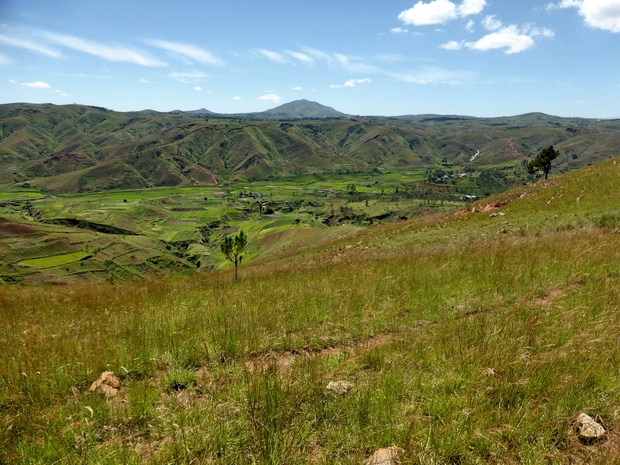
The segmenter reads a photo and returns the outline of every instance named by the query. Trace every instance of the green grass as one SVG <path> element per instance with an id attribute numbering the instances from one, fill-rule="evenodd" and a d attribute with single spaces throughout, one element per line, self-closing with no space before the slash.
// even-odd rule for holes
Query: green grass
<path id="1" fill-rule="evenodd" d="M 81 260 L 90 255 L 84 252 L 71 252 L 71 253 L 59 255 L 54 255 L 42 258 L 25 260 L 21 261 L 21 265 L 30 267 L 43 268 L 48 268 L 65 265 L 66 264 Z"/>
<path id="2" fill-rule="evenodd" d="M 354 223 L 356 227 L 423 215 L 431 211 L 445 211 L 464 204 L 455 196 L 452 200 L 404 199 L 393 196 L 399 185 L 424 178 L 422 168 L 407 172 L 371 175 L 359 173 L 298 176 L 294 179 L 276 180 L 252 183 L 230 183 L 226 186 L 199 188 L 158 188 L 75 195 L 68 194 L 45 197 L 37 202 L 28 202 L 24 199 L 2 206 L 2 213 L 16 221 L 25 219 L 35 223 L 38 234 L 25 239 L 18 246 L 10 245 L 14 253 L 5 256 L 5 262 L 14 268 L 17 274 L 30 272 L 22 260 L 53 255 L 61 251 L 48 250 L 57 238 L 72 237 L 70 250 L 93 254 L 94 266 L 81 265 L 80 279 L 86 279 L 90 269 L 97 270 L 92 278 L 101 279 L 101 261 L 113 261 L 117 266 L 136 265 L 129 257 L 114 259 L 128 253 L 127 247 L 111 247 L 120 241 L 134 243 L 132 237 L 110 238 L 107 244 L 100 244 L 102 238 L 85 236 L 82 230 L 53 228 L 36 223 L 37 219 L 45 221 L 59 218 L 85 220 L 95 230 L 100 225 L 116 226 L 141 235 L 140 243 L 151 243 L 137 246 L 172 254 L 208 269 L 217 269 L 228 265 L 219 251 L 219 244 L 227 233 L 241 227 L 253 236 L 249 258 L 277 256 L 290 252 L 296 242 L 303 247 L 315 246 L 337 234 L 326 229 L 335 225 Z M 53 267 L 45 267 L 46 273 L 37 275 L 41 282 L 71 278 L 70 269 Z M 355 186 L 359 194 L 351 195 L 346 193 L 350 184 Z M 240 197 L 249 193 L 262 194 L 260 198 Z M 319 189 L 330 189 L 343 192 L 323 193 Z M 149 263 L 140 262 L 144 270 L 151 267 Z M 375 196 L 366 202 L 360 195 Z M 222 188 L 228 192 L 228 196 L 221 197 Z M 0 242 L 9 241 L 0 236 Z M 185 252 L 191 244 L 191 253 Z"/>
<path id="3" fill-rule="evenodd" d="M 609 162 L 580 175 L 567 175 L 470 206 L 466 215 L 446 215 L 352 231 L 349 226 L 329 228 L 333 242 L 295 254 L 283 254 L 242 263 L 239 283 L 226 271 L 112 284 L 81 283 L 49 287 L 0 286 L 0 429 L 0 461 L 10 463 L 179 463 L 360 464 L 378 447 L 402 446 L 404 464 L 616 463 L 619 416 L 620 351 L 615 329 L 620 325 L 620 237 L 616 232 L 618 167 Z M 610 432 L 605 440 L 591 444 L 580 443 L 573 431 L 574 418 L 582 411 L 594 417 Z M 120 399 L 106 399 L 89 391 L 90 384 L 105 370 L 115 371 L 124 386 Z M 355 385 L 348 394 L 334 394 L 325 389 L 330 381 L 349 380 Z M 581 195 L 578 208 L 574 196 L 585 189 L 608 197 Z M 240 222 L 251 237 L 262 233 Z M 509 202 L 484 212 L 470 212 L 503 202 Z"/>

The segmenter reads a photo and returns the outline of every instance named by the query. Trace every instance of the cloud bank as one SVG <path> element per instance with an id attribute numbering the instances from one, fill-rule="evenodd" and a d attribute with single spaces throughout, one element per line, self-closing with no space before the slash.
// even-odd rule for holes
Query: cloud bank
<path id="1" fill-rule="evenodd" d="M 259 97 L 258 96 L 258 100 L 269 101 L 276 103 L 279 103 L 282 99 L 283 98 L 274 93 L 269 93 L 271 94 L 266 94 Z"/>
<path id="2" fill-rule="evenodd" d="M 459 6 L 449 0 L 434 0 L 429 3 L 419 1 L 411 8 L 400 13 L 398 18 L 406 24 L 410 24 L 416 26 L 444 24 L 452 20 L 480 13 L 486 5 L 486 0 L 464 0 Z"/>
<path id="3" fill-rule="evenodd" d="M 159 40 L 148 40 L 146 43 L 157 48 L 159 48 L 204 64 L 220 65 L 224 64 L 224 62 L 207 51 L 201 49 L 191 44 Z"/>
<path id="4" fill-rule="evenodd" d="M 559 3 L 553 4 L 548 4 L 546 8 L 549 10 L 560 8 L 577 8 L 580 15 L 584 17 L 585 23 L 590 27 L 608 31 L 616 33 L 620 33 L 620 0 L 564 0 Z"/>
<path id="5" fill-rule="evenodd" d="M 342 85 L 330 85 L 330 88 L 338 88 L 355 87 L 356 84 L 365 83 L 370 83 L 372 79 L 366 78 L 362 78 L 364 79 L 352 79 L 347 81 Z"/>
<path id="6" fill-rule="evenodd" d="M 494 15 L 489 15 L 482 20 L 482 25 L 489 33 L 478 40 L 469 42 L 463 41 L 458 42 L 453 40 L 439 46 L 440 48 L 448 50 L 459 50 L 465 47 L 474 50 L 481 51 L 485 51 L 497 49 L 504 49 L 504 53 L 509 54 L 513 54 L 522 52 L 531 48 L 535 45 L 534 37 L 540 36 L 547 37 L 551 37 L 555 34 L 550 30 L 546 28 L 541 29 L 530 25 L 519 27 L 515 25 L 504 26 L 501 21 L 497 20 Z"/>

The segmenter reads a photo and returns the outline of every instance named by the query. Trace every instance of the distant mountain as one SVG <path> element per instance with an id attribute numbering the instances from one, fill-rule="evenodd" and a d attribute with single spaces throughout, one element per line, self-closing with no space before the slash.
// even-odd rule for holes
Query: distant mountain
<path id="1" fill-rule="evenodd" d="M 202 109 L 187 111 L 176 110 L 169 112 L 175 114 L 198 115 L 202 115 L 205 114 L 212 115 L 217 114 L 204 108 L 200 108 Z"/>
<path id="2" fill-rule="evenodd" d="M 348 117 L 332 108 L 301 99 L 262 113 L 231 115 L 192 112 L 164 113 L 151 111 L 119 112 L 86 105 L 16 104 L 0 105 L 0 185 L 28 185 L 55 192 L 91 192 L 106 189 L 131 189 L 152 186 L 179 186 L 216 185 L 224 181 L 263 180 L 306 173 L 394 171 L 417 168 L 466 170 L 478 166 L 508 166 L 521 164 L 551 144 L 563 154 L 554 162 L 564 170 L 569 170 L 617 156 L 616 148 L 620 146 L 620 121 L 557 117 L 539 113 L 497 118 L 482 118 L 448 115 L 414 115 L 394 117 Z"/>
<path id="3" fill-rule="evenodd" d="M 228 114 L 212 112 L 204 108 L 198 110 L 186 111 L 176 110 L 169 112 L 173 114 L 192 115 L 196 116 L 203 115 L 218 116 L 243 119 L 252 120 L 289 120 L 312 119 L 322 119 L 347 117 L 347 115 L 338 111 L 331 107 L 325 106 L 318 103 L 303 99 L 290 102 L 269 110 L 261 112 L 243 113 Z"/>
<path id="4" fill-rule="evenodd" d="M 336 110 L 331 107 L 325 106 L 318 103 L 302 99 L 281 105 L 273 109 L 262 112 L 260 114 L 275 118 L 286 119 L 305 119 L 309 118 L 318 119 L 335 118 L 346 117 L 347 115 Z"/>

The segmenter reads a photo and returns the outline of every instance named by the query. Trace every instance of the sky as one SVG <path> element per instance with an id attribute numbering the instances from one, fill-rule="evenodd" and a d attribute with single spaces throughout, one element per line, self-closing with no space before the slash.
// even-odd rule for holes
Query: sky
<path id="1" fill-rule="evenodd" d="M 215 0 L 0 0 L 0 103 L 16 102 L 95 105 L 118 111 L 156 110 L 161 111 L 206 109 L 220 113 L 239 113 L 264 111 L 295 100 L 308 99 L 348 114 L 393 116 L 415 114 L 467 115 L 483 117 L 512 116 L 535 111 L 565 117 L 620 118 L 620 0 L 384 0 L 380 2 L 344 0 Z"/>

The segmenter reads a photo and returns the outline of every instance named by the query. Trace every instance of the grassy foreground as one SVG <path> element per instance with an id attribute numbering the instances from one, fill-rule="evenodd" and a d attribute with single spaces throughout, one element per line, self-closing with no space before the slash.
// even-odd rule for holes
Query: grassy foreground
<path id="1" fill-rule="evenodd" d="M 305 254 L 241 267 L 239 283 L 225 272 L 117 285 L 88 283 L 51 287 L 0 286 L 0 463 L 157 463 L 361 464 L 377 448 L 395 445 L 405 450 L 401 463 L 421 464 L 518 463 L 613 463 L 620 460 L 620 346 L 617 339 L 620 326 L 620 197 L 616 188 L 620 179 L 620 165 L 610 162 L 508 193 L 478 208 L 480 212 L 381 226 Z M 582 444 L 573 432 L 574 419 L 584 411 L 607 428 L 607 436 L 597 443 Z M 119 397 L 109 399 L 89 391 L 90 384 L 105 370 L 115 371 L 124 386 Z M 339 395 L 326 389 L 330 381 L 351 381 L 354 388 Z"/>

